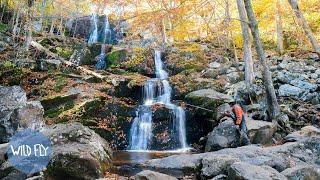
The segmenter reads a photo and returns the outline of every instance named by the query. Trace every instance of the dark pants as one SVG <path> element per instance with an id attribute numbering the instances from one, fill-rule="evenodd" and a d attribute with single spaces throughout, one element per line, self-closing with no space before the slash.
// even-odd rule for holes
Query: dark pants
<path id="1" fill-rule="evenodd" d="M 247 132 L 246 119 L 244 115 L 243 114 L 242 119 L 239 129 L 240 127 L 240 145 L 243 146 L 251 144 L 250 141 L 250 139 L 248 137 Z"/>

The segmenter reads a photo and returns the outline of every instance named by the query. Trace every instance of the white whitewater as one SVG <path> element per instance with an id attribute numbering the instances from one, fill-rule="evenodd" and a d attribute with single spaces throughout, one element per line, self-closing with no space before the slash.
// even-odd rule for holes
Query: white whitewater
<path id="1" fill-rule="evenodd" d="M 148 148 L 148 144 L 149 145 L 152 138 L 152 111 L 151 106 L 155 104 L 164 104 L 167 108 L 171 109 L 174 115 L 173 124 L 174 132 L 178 135 L 179 143 L 180 148 L 175 151 L 186 151 L 188 148 L 186 140 L 186 135 L 185 122 L 186 118 L 184 109 L 171 103 L 171 97 L 172 89 L 168 81 L 168 73 L 164 70 L 163 63 L 161 59 L 161 52 L 157 50 L 155 52 L 155 70 L 156 78 L 153 78 L 145 82 L 143 93 L 143 104 L 137 109 L 135 118 L 130 131 L 131 135 L 130 143 L 127 150 L 135 150 L 140 151 L 153 150 Z"/>
<path id="2" fill-rule="evenodd" d="M 98 16 L 95 12 L 94 14 L 93 12 L 92 16 L 91 20 L 92 18 L 93 28 L 94 28 L 89 38 L 88 43 L 90 44 L 97 43 L 98 41 Z"/>

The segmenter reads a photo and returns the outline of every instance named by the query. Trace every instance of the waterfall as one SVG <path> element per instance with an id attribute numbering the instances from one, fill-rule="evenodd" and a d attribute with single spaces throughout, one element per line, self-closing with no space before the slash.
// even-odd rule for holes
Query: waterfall
<path id="1" fill-rule="evenodd" d="M 143 90 L 143 104 L 139 106 L 136 112 L 136 116 L 131 127 L 130 134 L 131 135 L 128 150 L 151 150 L 149 146 L 150 142 L 152 139 L 152 105 L 159 104 L 164 104 L 167 108 L 172 110 L 173 115 L 173 132 L 177 137 L 179 145 L 178 146 L 181 151 L 185 150 L 188 148 L 186 140 L 186 136 L 185 121 L 186 117 L 183 108 L 177 106 L 171 102 L 171 97 L 172 89 L 168 81 L 168 73 L 164 69 L 164 65 L 161 59 L 161 52 L 156 49 L 154 58 L 155 64 L 155 70 L 156 78 L 153 78 L 145 82 Z"/>
<path id="2" fill-rule="evenodd" d="M 108 15 L 109 13 L 107 7 L 104 11 L 105 16 L 104 27 L 104 28 L 102 36 L 102 42 L 103 40 L 101 47 L 101 52 L 99 56 L 97 57 L 96 62 L 97 60 L 96 66 L 95 66 L 97 70 L 102 70 L 106 68 L 106 64 L 105 60 L 106 56 L 105 52 L 106 50 L 106 45 L 111 37 L 111 33 L 109 19 Z"/>
<path id="3" fill-rule="evenodd" d="M 89 38 L 88 43 L 90 44 L 97 43 L 98 41 L 98 15 L 95 13 L 93 13 L 92 16 L 92 21 L 94 29 Z"/>

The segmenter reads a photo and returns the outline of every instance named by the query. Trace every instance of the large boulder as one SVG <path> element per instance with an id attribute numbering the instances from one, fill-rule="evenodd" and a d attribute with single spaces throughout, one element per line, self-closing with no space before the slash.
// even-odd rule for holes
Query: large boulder
<path id="1" fill-rule="evenodd" d="M 224 103 L 234 102 L 234 100 L 232 97 L 225 94 L 223 94 L 212 89 L 203 89 L 201 90 L 195 91 L 190 93 L 186 96 L 186 100 L 190 103 L 194 105 L 196 105 L 208 108 L 209 109 L 214 109 L 220 105 Z"/>
<path id="2" fill-rule="evenodd" d="M 221 104 L 232 102 L 234 101 L 232 97 L 225 94 L 223 94 L 212 89 L 204 89 L 196 91 L 195 91 L 188 94 L 185 98 L 186 102 L 196 107 L 201 107 L 193 109 L 193 113 L 195 117 L 200 117 L 202 118 L 200 119 L 211 120 L 213 126 L 217 124 L 217 110 L 218 106 L 223 105 Z"/>
<path id="3" fill-rule="evenodd" d="M 15 134 L 18 128 L 25 128 L 38 129 L 42 127 L 43 123 L 43 108 L 40 102 L 35 101 L 33 102 L 27 102 L 26 94 L 21 87 L 17 86 L 8 87 L 4 87 L 0 86 L 0 143 L 4 143 L 8 142 L 10 137 Z"/>
<path id="4" fill-rule="evenodd" d="M 248 118 L 247 119 L 246 123 L 248 130 L 248 136 L 250 139 L 251 143 L 258 144 L 265 144 L 270 143 L 271 140 L 274 134 L 277 130 L 277 126 L 275 123 L 263 121 L 256 120 L 252 120 Z"/>
<path id="5" fill-rule="evenodd" d="M 239 159 L 228 155 L 213 155 L 203 159 L 202 162 L 201 176 L 205 178 L 206 179 L 211 178 L 217 176 L 221 174 L 226 174 L 230 165 L 231 165 L 236 162 L 240 161 Z"/>
<path id="6" fill-rule="evenodd" d="M 285 180 L 286 178 L 285 176 L 281 174 L 276 170 L 272 168 L 269 166 L 259 166 L 253 165 L 246 163 L 240 162 L 238 162 L 231 165 L 228 171 L 228 177 L 226 178 L 233 180 L 238 179 L 255 180 L 259 179 L 264 180 Z"/>
<path id="7" fill-rule="evenodd" d="M 229 119 L 225 121 L 221 123 L 216 127 L 214 128 L 212 132 L 208 134 L 208 139 L 206 144 L 205 151 L 214 151 L 226 148 L 233 148 L 241 146 L 239 141 L 240 137 L 237 128 L 232 119 Z"/>
<path id="8" fill-rule="evenodd" d="M 239 147 L 240 145 L 240 136 L 238 132 L 237 128 L 232 119 L 228 119 L 221 123 L 216 127 L 214 129 L 211 133 L 209 133 L 205 151 L 214 151 L 226 148 L 232 148 Z M 269 122 L 264 121 L 252 120 L 248 118 L 245 119 L 247 119 L 246 123 L 248 130 L 247 134 L 251 142 L 251 143 L 260 144 L 265 144 L 269 143 L 277 129 L 277 128 L 276 124 Z"/>
<path id="9" fill-rule="evenodd" d="M 96 179 L 103 176 L 103 174 L 107 168 L 111 166 L 111 162 L 112 152 L 107 142 L 98 135 L 92 130 L 84 126 L 79 123 L 74 123 L 70 124 L 59 124 L 48 127 L 42 131 L 48 137 L 49 137 L 53 145 L 53 156 L 47 168 L 46 172 L 48 177 L 56 179 L 66 178 L 71 179 Z"/>
<path id="10" fill-rule="evenodd" d="M 148 170 L 145 170 L 135 175 L 135 180 L 177 180 L 177 178 L 161 173 L 156 172 Z"/>

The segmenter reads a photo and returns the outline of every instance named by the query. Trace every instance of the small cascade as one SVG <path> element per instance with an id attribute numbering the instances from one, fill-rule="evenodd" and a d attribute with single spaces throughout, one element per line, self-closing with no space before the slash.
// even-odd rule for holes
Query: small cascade
<path id="1" fill-rule="evenodd" d="M 177 106 L 171 102 L 171 97 L 172 89 L 168 81 L 168 73 L 164 70 L 163 63 L 161 59 L 161 52 L 157 50 L 155 52 L 155 70 L 156 78 L 153 78 L 145 82 L 143 92 L 143 104 L 139 106 L 136 112 L 136 116 L 133 123 L 130 131 L 131 135 L 130 143 L 128 149 L 129 150 L 136 150 L 140 151 L 147 150 L 152 150 L 150 146 L 152 139 L 152 106 L 156 104 L 163 104 L 166 108 L 171 109 L 173 114 L 172 118 L 172 131 L 178 144 L 176 147 L 180 147 L 177 150 L 185 151 L 188 148 L 186 140 L 186 136 L 185 121 L 186 117 L 183 108 Z"/>
<path id="2" fill-rule="evenodd" d="M 105 51 L 106 53 L 106 45 L 111 37 L 111 32 L 110 28 L 109 17 L 108 18 L 109 13 L 107 9 L 107 7 L 104 11 L 105 16 L 104 27 L 103 33 L 102 35 L 102 39 L 101 52 L 99 56 L 97 57 L 96 62 L 97 62 L 95 66 L 97 70 L 102 70 L 106 68 L 106 62 L 105 60 L 106 56 Z"/>
<path id="3" fill-rule="evenodd" d="M 94 28 L 89 38 L 88 43 L 90 44 L 97 43 L 98 41 L 98 16 L 95 12 L 94 14 L 93 12 L 92 16 L 91 20 L 92 18 L 93 28 Z"/>

